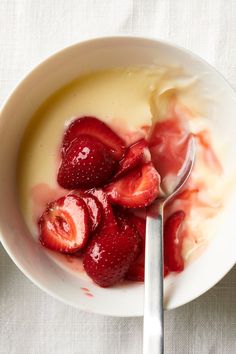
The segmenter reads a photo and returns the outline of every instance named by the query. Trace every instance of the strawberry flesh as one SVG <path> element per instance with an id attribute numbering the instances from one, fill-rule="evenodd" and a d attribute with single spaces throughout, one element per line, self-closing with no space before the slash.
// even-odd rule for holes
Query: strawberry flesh
<path id="1" fill-rule="evenodd" d="M 105 188 L 105 192 L 109 195 L 111 202 L 125 207 L 132 208 L 139 208 L 144 207 L 151 204 L 157 197 L 159 193 L 160 189 L 160 178 L 158 173 L 151 162 L 148 162 L 139 167 L 138 167 L 122 178 L 110 184 Z"/>
<path id="2" fill-rule="evenodd" d="M 164 225 L 164 260 L 166 268 L 170 271 L 175 272 L 181 272 L 184 268 L 184 260 L 181 253 L 182 253 L 183 238 L 182 225 L 185 218 L 185 214 L 181 209 L 170 216 L 166 221 Z"/>
<path id="3" fill-rule="evenodd" d="M 145 139 L 141 139 L 130 146 L 127 150 L 124 156 L 120 161 L 119 164 L 118 169 L 114 178 L 115 179 L 122 177 L 125 174 L 134 168 L 142 162 L 144 162 L 142 163 L 148 162 L 152 159 L 151 158 L 150 152 L 148 148 L 148 144 L 146 140 Z"/>
<path id="4" fill-rule="evenodd" d="M 39 233 L 40 234 L 39 239 L 42 245 L 52 250 L 67 253 L 73 253 L 83 248 L 88 239 L 89 233 L 89 218 L 86 205 L 83 200 L 76 195 L 71 194 L 50 203 L 38 221 Z"/>
<path id="5" fill-rule="evenodd" d="M 116 161 L 109 151 L 106 145 L 105 145 L 95 138 L 88 135 L 81 135 L 74 140 L 73 140 L 63 158 L 58 172 L 57 181 L 64 188 L 69 189 L 97 187 L 103 185 L 108 181 L 115 171 L 117 165 Z"/>
<path id="6" fill-rule="evenodd" d="M 123 140 L 106 124 L 100 120 L 94 117 L 85 116 L 80 118 L 75 119 L 69 126 L 66 131 L 64 135 L 62 149 L 62 156 L 64 156 L 72 142 L 81 135 L 89 135 L 95 138 L 105 145 L 109 148 L 110 152 L 116 160 L 120 160 L 124 153 L 125 148 L 125 144 Z"/>

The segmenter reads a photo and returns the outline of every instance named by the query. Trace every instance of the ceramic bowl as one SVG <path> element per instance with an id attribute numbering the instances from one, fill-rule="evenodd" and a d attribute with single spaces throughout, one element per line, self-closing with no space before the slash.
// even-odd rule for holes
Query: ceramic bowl
<path id="1" fill-rule="evenodd" d="M 25 129 L 34 112 L 45 100 L 48 96 L 67 83 L 85 73 L 96 70 L 117 66 L 152 65 L 182 65 L 190 75 L 199 77 L 203 93 L 217 93 L 215 102 L 209 110 L 209 116 L 218 131 L 231 142 L 231 150 L 229 154 L 229 163 L 236 166 L 236 147 L 235 143 L 236 129 L 236 96 L 234 91 L 219 73 L 203 60 L 191 53 L 174 45 L 155 40 L 145 38 L 123 37 L 111 37 L 94 39 L 74 45 L 59 52 L 49 58 L 39 65 L 22 80 L 12 93 L 2 108 L 0 119 L 0 198 L 0 234 L 2 243 L 9 255 L 22 272 L 38 286 L 49 294 L 66 303 L 84 310 L 107 315 L 122 316 L 141 316 L 143 312 L 143 284 L 135 283 L 129 283 L 105 289 L 97 286 L 89 279 L 81 278 L 68 270 L 60 267 L 40 244 L 32 238 L 23 220 L 18 206 L 16 182 L 16 167 L 18 150 Z M 165 284 L 165 309 L 172 309 L 184 304 L 198 297 L 219 281 L 230 269 L 235 263 L 235 241 L 236 219 L 235 215 L 236 193 L 232 187 L 232 193 L 220 221 L 216 234 L 204 252 L 181 273 Z M 88 289 L 93 296 L 86 296 L 84 288 Z"/>

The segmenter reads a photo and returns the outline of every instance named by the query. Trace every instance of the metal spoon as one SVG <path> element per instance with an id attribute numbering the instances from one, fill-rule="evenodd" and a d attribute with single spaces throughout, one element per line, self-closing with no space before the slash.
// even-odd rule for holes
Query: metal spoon
<path id="1" fill-rule="evenodd" d="M 185 162 L 180 172 L 176 178 L 175 186 L 162 197 L 157 199 L 157 203 L 159 208 L 159 212 L 157 216 L 147 216 L 146 223 L 145 269 L 145 286 L 144 309 L 143 340 L 143 354 L 164 354 L 163 313 L 163 210 L 166 203 L 179 192 L 190 176 L 194 164 L 196 148 L 194 137 L 191 137 L 189 142 L 188 151 Z"/>

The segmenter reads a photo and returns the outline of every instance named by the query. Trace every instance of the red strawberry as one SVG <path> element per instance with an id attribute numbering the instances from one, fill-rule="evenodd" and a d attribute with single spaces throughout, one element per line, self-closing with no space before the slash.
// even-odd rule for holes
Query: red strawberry
<path id="1" fill-rule="evenodd" d="M 96 118 L 92 117 L 82 117 L 78 118 L 71 123 L 64 134 L 62 152 L 63 157 L 65 153 L 74 139 L 76 139 L 78 136 L 86 134 L 97 139 L 104 144 L 109 147 L 110 151 L 116 160 L 120 160 L 124 152 L 125 146 L 124 142 L 116 133 L 112 131 L 110 127 L 103 122 Z"/>
<path id="2" fill-rule="evenodd" d="M 97 139 L 88 135 L 80 135 L 79 137 L 72 141 L 62 160 L 57 177 L 58 183 L 63 187 L 67 189 L 86 188 L 96 187 L 102 185 L 110 179 L 116 168 L 116 161 L 110 153 L 108 148 Z"/>
<path id="3" fill-rule="evenodd" d="M 123 279 L 131 264 L 137 254 L 137 250 L 139 246 L 139 238 L 132 227 L 130 227 L 128 223 L 123 222 L 117 230 L 116 232 L 111 233 L 108 228 L 102 229 L 92 240 L 85 253 L 83 264 L 84 264 L 84 268 L 89 276 L 98 284 L 103 287 L 111 286 Z"/>
<path id="4" fill-rule="evenodd" d="M 43 246 L 44 246 L 55 251 L 59 251 L 65 253 L 73 253 L 83 248 L 88 238 L 89 232 L 89 228 L 88 226 L 89 220 L 87 208 L 83 200 L 76 195 L 71 194 L 50 203 L 38 221 L 40 235 L 39 239 Z"/>
<path id="5" fill-rule="evenodd" d="M 180 210 L 171 215 L 166 221 L 164 225 L 164 258 L 165 266 L 170 270 L 168 271 L 179 272 L 184 269 L 184 261 L 181 253 L 182 251 L 183 238 L 183 234 L 181 231 L 181 227 L 185 217 L 185 213 Z"/>
<path id="6" fill-rule="evenodd" d="M 82 198 L 85 202 L 87 206 L 89 214 L 90 222 L 90 231 L 93 233 L 100 223 L 102 218 L 102 207 L 97 198 L 92 195 L 91 195 L 84 193 L 82 196 Z"/>
<path id="7" fill-rule="evenodd" d="M 145 262 L 145 244 L 146 224 L 146 220 L 132 214 L 130 214 L 129 217 L 130 222 L 132 223 L 137 230 L 140 236 L 141 240 L 141 251 L 139 256 L 131 265 L 126 275 L 126 278 L 133 281 L 137 281 L 144 282 Z"/>
<path id="8" fill-rule="evenodd" d="M 105 189 L 109 196 L 112 203 L 126 207 L 133 208 L 139 208 L 144 207 L 151 204 L 157 197 L 159 193 L 160 181 L 159 175 L 151 162 L 149 162 L 133 170 L 128 174 L 124 177 L 108 185 Z"/>
<path id="9" fill-rule="evenodd" d="M 145 163 L 145 162 L 149 162 L 151 159 L 150 151 L 149 151 L 147 142 L 143 139 L 141 139 L 129 147 L 126 152 L 125 155 L 119 163 L 118 170 L 114 178 L 116 179 L 119 178 L 135 167 L 142 162 Z"/>
<path id="10" fill-rule="evenodd" d="M 99 229 L 104 226 L 108 227 L 108 226 L 112 228 L 114 225 L 115 229 L 117 227 L 117 223 L 112 207 L 109 202 L 107 194 L 102 190 L 100 189 L 94 189 L 96 188 L 86 191 L 86 195 L 90 195 L 97 199 L 100 204 L 102 207 L 102 221 L 100 224 Z"/>

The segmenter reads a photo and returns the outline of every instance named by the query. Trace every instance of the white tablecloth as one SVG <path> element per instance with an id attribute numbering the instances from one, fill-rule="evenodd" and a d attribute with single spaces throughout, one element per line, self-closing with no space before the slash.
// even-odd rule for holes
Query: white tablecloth
<path id="1" fill-rule="evenodd" d="M 236 0 L 230 0 L 142 0 L 0 0 L 0 106 L 20 78 L 44 58 L 63 47 L 84 39 L 100 35 L 127 34 L 150 35 L 154 37 L 169 40 L 192 50 L 203 57 L 223 73 L 232 85 L 236 88 Z M 142 353 L 142 318 L 121 319 L 105 317 L 86 313 L 65 305 L 50 297 L 34 286 L 16 267 L 0 245 L 0 354 L 138 354 Z M 194 302 L 165 314 L 165 333 L 166 353 L 187 354 L 236 354 L 236 267 L 217 285 Z"/>

